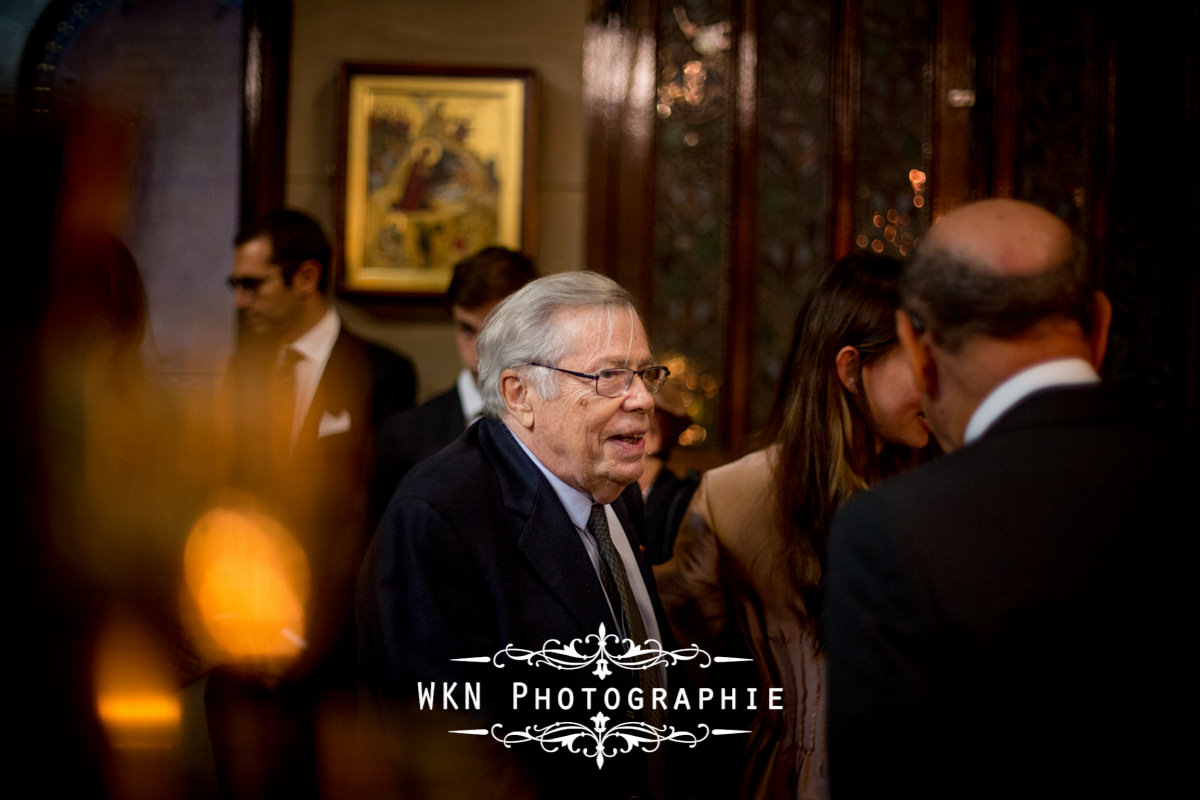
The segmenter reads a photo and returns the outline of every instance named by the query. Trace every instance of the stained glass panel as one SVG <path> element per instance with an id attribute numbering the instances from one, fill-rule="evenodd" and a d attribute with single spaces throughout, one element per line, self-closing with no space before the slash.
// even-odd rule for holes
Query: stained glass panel
<path id="1" fill-rule="evenodd" d="M 829 262 L 828 217 L 830 190 L 830 81 L 831 3 L 827 0 L 763 0 L 759 5 L 758 59 L 759 73 L 757 255 L 755 297 L 754 363 L 751 385 L 751 430 L 758 430 L 767 418 L 790 341 L 795 315 L 823 267 Z"/>
<path id="2" fill-rule="evenodd" d="M 656 199 L 654 305 L 655 346 L 676 375 L 685 376 L 685 405 L 695 424 L 684 442 L 717 441 L 727 311 L 731 192 L 730 96 L 732 81 L 731 53 L 732 11 L 730 2 L 694 0 L 659 6 Z"/>
<path id="3" fill-rule="evenodd" d="M 899 257 L 906 256 L 930 222 L 929 183 L 929 164 L 931 157 L 932 21 L 929 1 L 899 2 L 895 0 L 865 0 L 862 10 L 860 121 L 857 155 L 856 246 Z"/>

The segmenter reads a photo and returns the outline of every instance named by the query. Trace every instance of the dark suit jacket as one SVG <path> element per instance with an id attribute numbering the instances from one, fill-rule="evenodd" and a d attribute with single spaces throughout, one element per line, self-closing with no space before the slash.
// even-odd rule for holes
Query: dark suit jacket
<path id="1" fill-rule="evenodd" d="M 437 452 L 455 440 L 465 429 L 460 396 L 457 386 L 418 406 L 392 415 L 381 422 L 377 434 L 377 453 L 373 493 L 375 502 L 381 514 L 402 479 L 416 464 Z"/>
<path id="2" fill-rule="evenodd" d="M 303 635 L 308 645 L 278 680 L 266 682 L 239 669 L 218 668 L 208 676 L 204 708 L 223 796 L 320 797 L 317 769 L 317 709 L 354 698 L 356 642 L 353 614 L 354 584 L 372 525 L 368 512 L 367 491 L 372 468 L 374 424 L 383 415 L 411 405 L 415 389 L 414 371 L 406 358 L 360 339 L 343 329 L 339 333 L 291 452 L 272 439 L 270 391 L 277 354 L 275 348 L 246 343 L 233 357 L 223 392 L 234 436 L 228 483 L 252 496 L 257 505 L 281 522 L 306 553 L 309 578 Z M 254 770 L 246 771 L 246 741 L 253 741 Z"/>
<path id="3" fill-rule="evenodd" d="M 1165 437 L 1142 426 L 1146 416 L 1120 389 L 1091 387 L 1041 391 L 1005 413 L 981 439 L 929 465 L 855 496 L 838 514 L 832 527 L 826 628 L 830 663 L 830 748 L 833 797 L 917 796 L 930 797 L 1159 796 L 1153 787 L 1171 772 L 1173 727 L 1162 727 L 1173 705 L 1175 625 L 1180 623 L 1178 568 L 1185 489 L 1195 487 L 1195 471 Z"/>
<path id="4" fill-rule="evenodd" d="M 361 339 L 342 327 L 289 456 L 271 449 L 268 393 L 276 356 L 274 350 L 243 348 L 232 359 L 226 388 L 233 424 L 234 446 L 230 483 L 250 493 L 294 534 L 307 553 L 313 584 L 308 616 L 310 648 L 298 668 L 305 672 L 324 659 L 336 639 L 351 649 L 353 586 L 373 523 L 368 514 L 367 491 L 372 470 L 375 423 L 383 416 L 412 405 L 416 377 L 409 359 Z"/>
<path id="5" fill-rule="evenodd" d="M 645 502 L 645 535 L 647 559 L 654 565 L 664 564 L 671 559 L 679 530 L 693 496 L 699 487 L 700 476 L 691 470 L 682 478 L 673 473 L 665 465 L 657 477 Z"/>
<path id="6" fill-rule="evenodd" d="M 532 701 L 513 713 L 510 682 L 520 679 L 532 687 L 620 686 L 630 673 L 601 682 L 587 670 L 524 669 L 517 663 L 504 668 L 451 661 L 456 658 L 491 656 L 509 645 L 538 650 L 549 640 L 569 641 L 596 633 L 603 622 L 610 633 L 614 625 L 596 571 L 554 490 L 501 422 L 484 418 L 450 446 L 415 467 L 399 486 L 370 545 L 359 584 L 360 667 L 365 690 L 383 709 L 415 710 L 413 694 L 418 681 L 483 682 L 484 706 L 480 722 L 503 725 L 506 732 L 535 721 L 586 720 L 597 712 L 584 710 L 582 694 L 570 713 L 555 708 L 547 714 L 524 716 Z M 542 754 L 537 744 L 516 745 L 512 754 L 533 766 L 527 772 L 543 795 L 570 797 L 611 796 L 639 788 L 646 766 L 637 753 L 612 759 L 599 771 L 594 761 L 572 753 Z M 637 553 L 641 508 L 635 483 L 613 505 Z M 640 557 L 642 577 L 650 592 L 663 636 L 669 632 L 647 564 Z"/>

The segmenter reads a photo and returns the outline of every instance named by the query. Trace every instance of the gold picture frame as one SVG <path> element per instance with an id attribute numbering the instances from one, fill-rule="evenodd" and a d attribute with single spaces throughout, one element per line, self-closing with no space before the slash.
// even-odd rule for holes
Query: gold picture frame
<path id="1" fill-rule="evenodd" d="M 337 180 L 338 286 L 341 292 L 421 298 L 439 297 L 446 292 L 454 263 L 489 245 L 501 245 L 533 255 L 536 92 L 534 72 L 523 69 L 343 63 L 339 83 L 339 154 Z"/>

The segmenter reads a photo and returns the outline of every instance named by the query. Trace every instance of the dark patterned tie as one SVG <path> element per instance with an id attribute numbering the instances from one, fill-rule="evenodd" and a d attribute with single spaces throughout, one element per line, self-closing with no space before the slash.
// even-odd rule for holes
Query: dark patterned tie
<path id="1" fill-rule="evenodd" d="M 295 421 L 296 389 L 295 366 L 306 357 L 293 347 L 287 346 L 280 355 L 273 374 L 270 393 L 270 410 L 271 418 L 270 427 L 272 434 L 274 451 L 281 460 L 288 460 L 291 450 L 292 429 Z"/>
<path id="2" fill-rule="evenodd" d="M 597 542 L 600 556 L 600 575 L 602 584 L 614 611 L 620 632 L 638 644 L 644 643 L 646 639 L 645 626 L 639 611 L 622 561 L 612 540 L 607 521 L 605 507 L 593 503 L 587 525 L 587 530 Z"/>
<path id="3" fill-rule="evenodd" d="M 623 562 L 613 543 L 607 521 L 605 507 L 599 504 L 592 504 L 586 530 L 597 541 L 600 557 L 600 575 L 602 584 L 611 604 L 615 606 L 619 602 L 620 608 L 613 608 L 619 624 L 623 626 L 625 635 L 638 645 L 645 644 L 647 637 L 644 622 L 631 587 Z M 653 689 L 661 687 L 657 665 L 639 671 L 638 679 L 646 702 L 643 707 L 643 721 L 654 728 L 663 728 L 665 720 L 661 710 L 654 708 L 650 701 Z M 651 796 L 660 798 L 666 795 L 666 777 L 665 748 L 661 746 L 649 754 L 647 775 Z"/>

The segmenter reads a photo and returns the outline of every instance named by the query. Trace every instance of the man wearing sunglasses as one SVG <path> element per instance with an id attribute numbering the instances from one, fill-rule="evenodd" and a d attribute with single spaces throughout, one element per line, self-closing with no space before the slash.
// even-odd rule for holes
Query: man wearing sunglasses
<path id="1" fill-rule="evenodd" d="M 264 352 L 271 362 L 264 369 L 275 379 L 288 370 L 283 362 L 291 362 L 294 407 L 274 416 L 286 416 L 291 426 L 286 432 L 289 452 L 294 456 L 307 439 L 321 438 L 354 426 L 377 422 L 388 414 L 413 406 L 417 381 L 411 362 L 405 357 L 360 338 L 346 330 L 328 298 L 331 248 L 320 225 L 313 218 L 292 209 L 270 211 L 238 234 L 232 272 L 226 282 L 234 292 L 241 340 L 234 368 L 259 370 Z M 353 404 L 366 398 L 368 415 L 361 420 L 347 419 L 337 401 Z"/>
<path id="2" fill-rule="evenodd" d="M 477 342 L 484 418 L 447 448 L 417 465 L 399 485 L 368 552 L 359 586 L 360 666 L 365 687 L 384 714 L 416 711 L 418 682 L 481 682 L 482 712 L 467 725 L 486 723 L 491 730 L 518 730 L 536 718 L 544 723 L 571 721 L 594 729 L 597 708 L 562 704 L 563 697 L 582 698 L 587 687 L 649 693 L 667 683 L 664 671 L 619 669 L 606 679 L 590 669 L 560 670 L 508 664 L 502 669 L 460 659 L 489 657 L 509 646 L 538 650 L 555 640 L 565 644 L 605 630 L 638 643 L 662 639 L 668 630 L 639 541 L 642 513 L 638 489 L 653 401 L 670 371 L 654 362 L 642 323 L 627 292 L 607 278 L 588 272 L 571 272 L 538 279 L 503 301 L 488 317 Z M 570 752 L 546 752 L 530 742 L 511 751 L 538 796 L 663 796 L 666 746 L 650 756 L 637 750 L 603 764 Z M 553 690 L 540 718 L 518 705 L 518 682 Z M 662 722 L 638 709 L 605 710 L 606 722 Z"/>
<path id="3" fill-rule="evenodd" d="M 208 680 L 207 709 L 220 778 L 237 794 L 247 791 L 235 766 L 241 763 L 241 741 L 253 740 L 266 778 L 244 778 L 267 781 L 266 795 L 303 795 L 317 785 L 311 766 L 315 744 L 314 710 L 327 696 L 353 696 L 355 682 L 354 583 L 373 524 L 367 506 L 374 424 L 381 416 L 413 405 L 415 374 L 408 359 L 348 333 L 327 297 L 331 248 L 319 224 L 304 213 L 283 209 L 270 212 L 238 234 L 230 284 L 239 318 L 239 347 L 230 364 L 223 392 L 232 436 L 228 481 L 281 523 L 303 550 L 308 564 L 308 587 L 302 629 L 287 632 L 299 646 L 299 654 L 284 674 L 264 681 L 252 673 L 218 670 Z"/>

